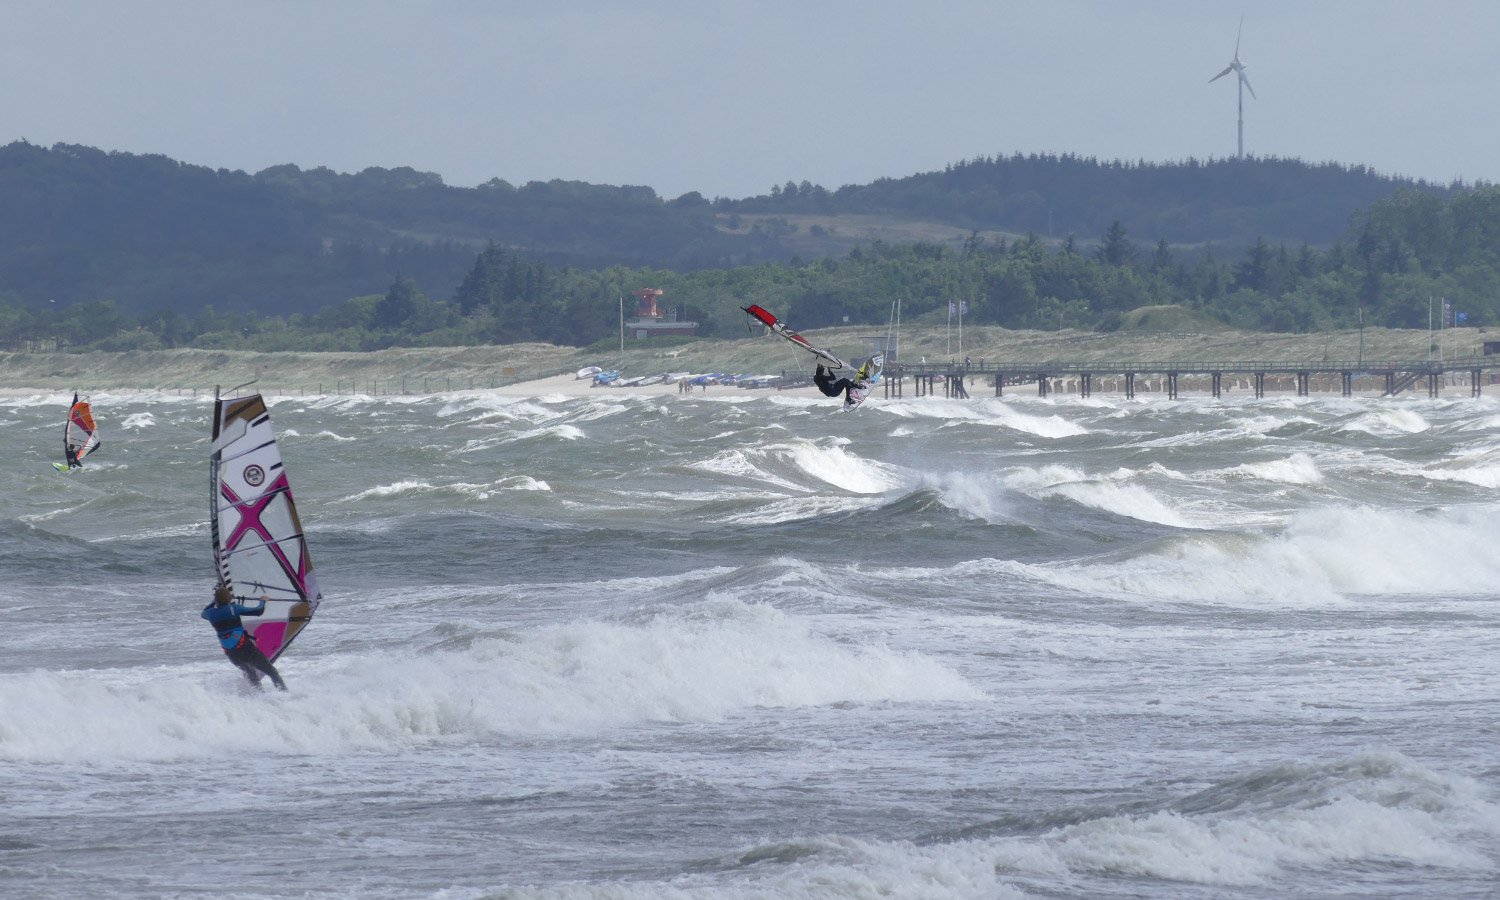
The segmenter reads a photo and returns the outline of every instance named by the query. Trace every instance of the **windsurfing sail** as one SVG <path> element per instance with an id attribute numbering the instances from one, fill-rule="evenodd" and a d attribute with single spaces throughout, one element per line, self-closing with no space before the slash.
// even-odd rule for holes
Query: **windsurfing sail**
<path id="1" fill-rule="evenodd" d="M 79 400 L 75 391 L 68 413 L 64 433 L 64 449 L 65 465 L 53 464 L 61 470 L 71 469 L 82 465 L 82 460 L 101 446 L 95 422 L 88 402 Z"/>
<path id="2" fill-rule="evenodd" d="M 829 351 L 815 346 L 805 338 L 796 332 L 786 328 L 772 313 L 757 305 L 742 308 L 742 310 L 765 325 L 772 331 L 827 362 L 832 369 L 844 368 L 844 363 Z"/>
<path id="3" fill-rule="evenodd" d="M 268 659 L 274 661 L 310 621 L 322 598 L 312 568 L 309 550 L 265 402 L 259 394 L 231 400 L 216 397 L 210 454 L 210 527 L 214 559 L 220 585 L 228 585 L 239 603 L 267 599 L 262 616 L 244 619 L 244 627 Z"/>

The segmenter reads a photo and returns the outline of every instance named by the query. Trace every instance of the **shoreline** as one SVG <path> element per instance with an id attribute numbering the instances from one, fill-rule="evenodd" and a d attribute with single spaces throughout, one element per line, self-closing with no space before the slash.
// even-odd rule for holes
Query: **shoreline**
<path id="1" fill-rule="evenodd" d="M 410 382 L 403 391 L 399 378 L 386 379 L 372 390 L 345 383 L 342 390 L 272 384 L 255 386 L 268 400 L 283 397 L 431 397 L 479 392 L 495 396 L 518 399 L 638 396 L 678 399 L 779 396 L 832 401 L 810 384 L 784 388 L 744 388 L 733 385 L 700 385 L 684 391 L 679 383 L 658 383 L 625 387 L 592 386 L 591 379 L 564 374 L 507 383 L 438 386 L 436 379 L 429 379 L 426 390 Z M 887 398 L 884 389 L 877 385 L 869 401 L 1036 399 L 1039 393 L 1034 382 L 1005 386 L 1002 396 L 996 397 L 991 379 L 974 375 L 967 386 L 968 398 L 946 398 L 941 379 L 937 380 L 931 393 L 918 395 L 911 379 L 904 384 L 902 394 Z M 78 392 L 86 396 L 114 394 L 121 395 L 153 393 L 212 398 L 214 387 L 101 386 Z M 1422 384 L 1391 398 L 1385 398 L 1382 378 L 1357 379 L 1351 398 L 1404 400 L 1429 399 Z M 58 385 L 7 385 L 0 381 L 0 396 L 12 398 L 41 394 L 56 394 L 64 403 L 75 387 Z M 1126 400 L 1122 375 L 1095 376 L 1089 401 Z M 1179 399 L 1212 398 L 1209 376 L 1179 376 Z M 1168 393 L 1163 379 L 1137 376 L 1135 400 L 1167 399 Z M 1294 377 L 1267 378 L 1264 400 L 1299 396 Z M 1080 399 L 1078 378 L 1053 378 L 1046 400 Z M 1224 378 L 1221 399 L 1254 398 L 1250 378 Z M 1441 384 L 1438 400 L 1473 399 L 1467 377 L 1456 377 L 1454 382 Z M 1337 380 L 1315 379 L 1306 396 L 1317 398 L 1343 397 Z M 1481 396 L 1500 395 L 1500 384 L 1487 385 Z"/>
<path id="2" fill-rule="evenodd" d="M 505 396 L 586 395 L 603 390 L 655 396 L 684 395 L 676 383 L 597 389 L 574 374 L 592 364 L 624 372 L 625 377 L 676 372 L 811 376 L 810 355 L 771 335 L 745 339 L 703 339 L 664 346 L 644 342 L 606 350 L 533 343 L 339 352 L 178 349 L 114 352 L 0 352 L 0 392 L 92 392 L 153 390 L 169 393 L 208 393 L 250 382 L 265 395 L 421 395 L 483 389 Z M 955 349 L 945 329 L 913 325 L 900 334 L 901 357 L 908 361 L 1005 361 L 1007 365 L 1100 364 L 1093 378 L 1093 396 L 1124 395 L 1117 374 L 1121 363 L 1140 362 L 1137 393 L 1161 394 L 1157 378 L 1144 375 L 1172 361 L 1259 365 L 1275 361 L 1420 360 L 1438 345 L 1427 331 L 1382 329 L 1304 334 L 1225 332 L 1188 334 L 1011 331 L 994 326 L 970 327 Z M 804 332 L 815 342 L 856 358 L 879 347 L 888 336 L 860 327 L 843 327 Z M 1446 358 L 1479 353 L 1484 330 L 1452 329 L 1440 339 Z M 1439 396 L 1469 395 L 1467 373 L 1454 369 Z M 1179 389 L 1189 395 L 1209 392 L 1207 377 L 1182 373 Z M 699 396 L 762 394 L 762 390 L 715 385 L 692 392 Z M 970 398 L 994 397 L 993 382 L 977 374 L 968 385 Z M 1356 379 L 1355 394 L 1384 394 L 1383 376 Z M 1052 395 L 1078 395 L 1077 377 L 1054 379 Z M 1296 393 L 1293 380 L 1267 377 L 1266 393 Z M 1224 376 L 1227 395 L 1250 391 L 1247 377 Z M 1342 395 L 1337 382 L 1315 377 L 1311 393 Z M 1006 385 L 1003 396 L 1037 396 L 1035 384 Z M 809 384 L 777 393 L 822 397 Z M 908 381 L 902 396 L 915 398 L 914 386 Z M 941 379 L 928 396 L 943 396 Z M 1426 397 L 1424 384 L 1414 394 Z M 871 399 L 885 396 L 878 387 Z"/>

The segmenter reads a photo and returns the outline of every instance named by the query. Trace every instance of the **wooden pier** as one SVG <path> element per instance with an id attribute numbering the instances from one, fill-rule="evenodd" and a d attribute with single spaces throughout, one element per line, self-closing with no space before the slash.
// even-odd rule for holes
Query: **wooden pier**
<path id="1" fill-rule="evenodd" d="M 1485 355 L 1445 360 L 1357 362 L 1069 362 L 995 363 L 982 360 L 977 364 L 891 364 L 883 371 L 886 398 L 902 397 L 909 378 L 915 396 L 969 397 L 967 386 L 979 379 L 993 385 L 994 396 L 1002 396 L 1004 388 L 1036 384 L 1039 397 L 1076 388 L 1080 397 L 1090 397 L 1097 387 L 1111 382 L 1131 400 L 1144 382 L 1170 399 L 1178 399 L 1184 380 L 1201 385 L 1216 399 L 1226 391 L 1226 378 L 1263 399 L 1269 379 L 1275 386 L 1288 385 L 1301 397 L 1311 394 L 1315 379 L 1346 397 L 1354 396 L 1356 381 L 1371 381 L 1382 396 L 1395 396 L 1425 381 L 1428 397 L 1438 398 L 1442 384 L 1450 376 L 1467 376 L 1471 397 L 1479 397 L 1487 376 L 1492 384 L 1500 384 L 1500 355 Z"/>

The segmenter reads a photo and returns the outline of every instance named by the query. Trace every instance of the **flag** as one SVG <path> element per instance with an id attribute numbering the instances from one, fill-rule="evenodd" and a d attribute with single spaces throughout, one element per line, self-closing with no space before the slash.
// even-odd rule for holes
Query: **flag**
<path id="1" fill-rule="evenodd" d="M 950 300 L 948 304 L 948 314 L 951 318 L 955 314 L 956 310 L 955 302 Z"/>
<path id="2" fill-rule="evenodd" d="M 960 301 L 960 314 L 968 314 L 968 305 L 967 300 Z"/>

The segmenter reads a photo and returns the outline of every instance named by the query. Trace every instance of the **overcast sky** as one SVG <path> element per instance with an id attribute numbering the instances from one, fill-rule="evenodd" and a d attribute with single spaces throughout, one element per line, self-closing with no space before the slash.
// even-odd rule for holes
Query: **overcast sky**
<path id="1" fill-rule="evenodd" d="M 371 166 L 412 166 L 464 187 L 498 177 L 516 184 L 556 178 L 654 187 L 661 195 L 747 196 L 792 179 L 833 187 L 937 169 L 960 159 L 1022 151 L 1164 161 L 1234 155 L 1236 87 L 1232 76 L 1207 83 L 1232 60 L 1240 15 L 1244 16 L 1240 59 L 1257 98 L 1245 97 L 1246 152 L 1370 166 L 1380 172 L 1433 180 L 1499 181 L 1500 3 L 1493 0 L 1136 0 L 926 0 L 765 0 L 409 0 L 191 0 L 0 0 L 0 142 L 75 143 L 251 172 L 282 163 L 352 172 Z"/>

